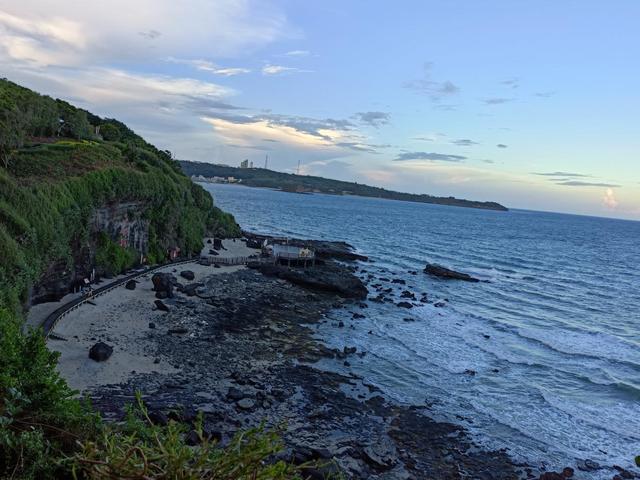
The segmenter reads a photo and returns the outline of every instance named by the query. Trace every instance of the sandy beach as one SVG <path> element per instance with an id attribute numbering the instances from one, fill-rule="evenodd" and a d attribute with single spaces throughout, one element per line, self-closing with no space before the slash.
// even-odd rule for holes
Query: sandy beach
<path id="1" fill-rule="evenodd" d="M 179 370 L 171 366 L 163 356 L 156 353 L 155 342 L 148 337 L 149 324 L 161 324 L 169 314 L 157 309 L 154 304 L 155 294 L 151 280 L 153 273 L 138 277 L 136 290 L 127 290 L 124 285 L 92 300 L 95 305 L 86 303 L 68 314 L 58 323 L 53 331 L 55 336 L 66 340 L 51 338 L 47 341 L 49 348 L 61 354 L 58 366 L 60 372 L 72 388 L 82 391 L 93 387 L 124 382 L 137 373 L 171 374 Z M 247 267 L 241 266 L 223 266 L 216 268 L 193 263 L 176 266 L 168 266 L 157 271 L 171 273 L 179 277 L 179 273 L 184 270 L 193 271 L 195 279 L 186 283 L 202 282 L 210 276 L 233 272 Z M 257 250 L 248 248 L 242 241 L 224 240 L 223 245 L 225 249 L 219 251 L 219 258 L 229 258 L 257 254 Z M 89 349 L 100 340 L 114 347 L 114 354 L 107 362 L 95 362 L 88 357 Z M 77 294 L 70 294 L 60 301 L 44 304 L 31 313 L 32 325 L 51 311 L 69 300 L 76 298 Z M 205 238 L 203 253 L 207 253 L 211 246 Z M 173 319 L 176 324 L 190 319 Z"/>

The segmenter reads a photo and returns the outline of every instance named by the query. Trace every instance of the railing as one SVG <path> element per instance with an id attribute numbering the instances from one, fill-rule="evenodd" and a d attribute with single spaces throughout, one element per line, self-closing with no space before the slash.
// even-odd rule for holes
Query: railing
<path id="1" fill-rule="evenodd" d="M 129 281 L 163 268 L 196 262 L 198 259 L 190 259 L 147 268 L 142 271 L 138 271 L 121 279 L 117 280 L 106 285 L 93 290 L 91 297 L 84 295 L 71 301 L 66 303 L 48 315 L 41 325 L 44 331 L 45 339 L 50 337 L 49 336 L 59 321 L 69 313 L 95 298 L 111 291 Z"/>

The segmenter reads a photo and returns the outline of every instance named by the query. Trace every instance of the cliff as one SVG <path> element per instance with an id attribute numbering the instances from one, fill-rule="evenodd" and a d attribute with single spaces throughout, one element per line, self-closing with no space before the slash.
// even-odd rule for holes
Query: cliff
<path id="1" fill-rule="evenodd" d="M 32 303 L 57 299 L 87 277 L 116 274 L 141 262 L 154 263 L 164 261 L 172 251 L 185 256 L 199 252 L 203 235 L 232 236 L 241 233 L 233 217 L 214 207 L 211 195 L 187 178 L 168 152 L 156 149 L 118 120 L 101 118 L 62 101 L 43 96 L 5 80 L 0 81 L 0 234 L 0 309 L 17 316 Z"/>
<path id="2" fill-rule="evenodd" d="M 274 171 L 262 168 L 239 168 L 200 162 L 180 161 L 181 168 L 188 176 L 219 177 L 233 177 L 244 185 L 253 187 L 276 188 L 287 192 L 304 193 L 319 193 L 345 195 L 353 195 L 423 203 L 492 210 L 507 211 L 508 209 L 497 202 L 460 199 L 453 197 L 441 197 L 425 194 L 416 194 L 393 191 L 382 188 L 351 182 L 342 181 L 315 176 L 297 175 Z"/>

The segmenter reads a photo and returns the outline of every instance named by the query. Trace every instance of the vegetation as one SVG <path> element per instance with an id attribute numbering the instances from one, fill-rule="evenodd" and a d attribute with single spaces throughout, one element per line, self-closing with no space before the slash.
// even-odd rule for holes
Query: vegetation
<path id="1" fill-rule="evenodd" d="M 201 175 L 205 177 L 236 177 L 246 186 L 282 189 L 286 191 L 302 193 L 309 192 L 344 195 L 343 194 L 425 203 L 474 208 L 506 211 L 507 207 L 495 202 L 485 202 L 459 199 L 452 197 L 439 197 L 423 194 L 414 194 L 387 190 L 383 188 L 313 176 L 296 175 L 259 168 L 238 168 L 199 162 L 181 161 L 180 164 L 184 172 L 188 175 Z"/>
<path id="2" fill-rule="evenodd" d="M 184 176 L 170 153 L 154 148 L 117 119 L 103 119 L 60 100 L 41 95 L 0 78 L 0 286 L 0 478 L 70 478 L 73 471 L 78 478 L 114 478 L 136 465 L 139 453 L 145 453 L 148 478 L 195 478 L 195 461 L 203 471 L 213 471 L 227 459 L 244 462 L 248 478 L 266 478 L 264 472 L 276 472 L 274 478 L 294 478 L 287 468 L 263 467 L 263 459 L 276 448 L 271 433 L 254 432 L 235 443 L 235 451 L 223 451 L 205 441 L 206 448 L 186 450 L 182 428 L 175 425 L 163 429 L 149 425 L 134 432 L 125 427 L 104 424 L 88 405 L 79 400 L 56 371 L 57 355 L 47 349 L 41 331 L 22 332 L 22 320 L 30 289 L 52 265 L 61 263 L 72 270 L 77 252 L 83 249 L 92 251 L 98 266 L 112 273 L 118 273 L 134 264 L 143 253 L 153 262 L 165 261 L 169 248 L 178 247 L 185 256 L 199 252 L 204 234 L 231 236 L 241 233 L 232 216 L 215 208 L 210 194 Z M 91 230 L 90 219 L 95 209 L 112 203 L 136 201 L 149 230 L 148 252 L 137 252 L 120 246 L 115 239 Z M 112 477 L 103 476 L 94 460 L 110 470 Z M 149 443 L 152 439 L 162 439 L 163 448 Z"/>
<path id="3" fill-rule="evenodd" d="M 120 427 L 105 427 L 96 440 L 82 442 L 81 447 L 72 459 L 72 468 L 76 477 L 92 479 L 118 478 L 137 479 L 193 479 L 237 480 L 284 479 L 298 478 L 299 469 L 282 461 L 264 462 L 270 457 L 280 452 L 283 447 L 276 432 L 265 432 L 261 427 L 237 434 L 226 448 L 219 448 L 214 440 L 209 439 L 203 430 L 201 417 L 195 423 L 195 437 L 199 445 L 197 449 L 186 445 L 184 439 L 188 430 L 186 426 L 172 421 L 165 428 L 154 425 L 150 419 L 144 404 L 138 395 L 138 405 L 129 409 L 126 423 Z"/>

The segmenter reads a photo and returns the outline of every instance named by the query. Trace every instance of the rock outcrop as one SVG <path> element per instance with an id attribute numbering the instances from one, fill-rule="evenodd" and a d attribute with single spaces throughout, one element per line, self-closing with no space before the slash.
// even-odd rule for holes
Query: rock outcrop
<path id="1" fill-rule="evenodd" d="M 435 276 L 446 279 L 453 279 L 466 281 L 471 282 L 478 282 L 480 280 L 467 274 L 448 269 L 439 265 L 435 264 L 427 264 L 424 270 L 424 272 L 429 274 Z"/>

